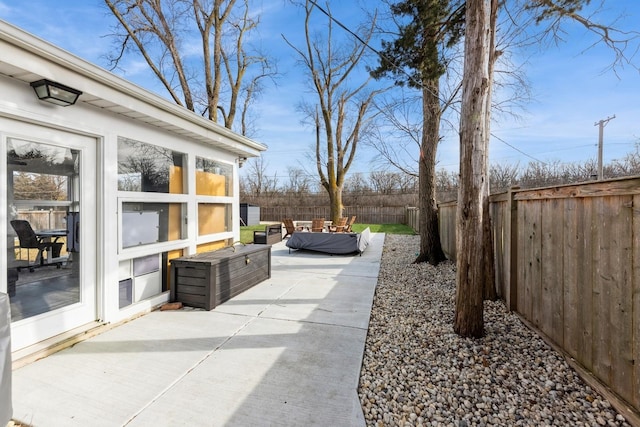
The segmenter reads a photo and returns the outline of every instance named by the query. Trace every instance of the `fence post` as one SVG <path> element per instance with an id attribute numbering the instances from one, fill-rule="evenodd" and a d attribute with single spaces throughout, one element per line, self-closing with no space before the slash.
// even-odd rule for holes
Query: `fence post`
<path id="1" fill-rule="evenodd" d="M 517 203 L 513 198 L 520 186 L 512 186 L 509 190 L 508 205 L 507 213 L 509 216 L 509 221 L 507 222 L 509 229 L 507 236 L 507 242 L 505 250 L 509 252 L 509 281 L 508 288 L 509 292 L 506 296 L 505 304 L 510 311 L 517 311 L 518 285 L 518 220 Z"/>

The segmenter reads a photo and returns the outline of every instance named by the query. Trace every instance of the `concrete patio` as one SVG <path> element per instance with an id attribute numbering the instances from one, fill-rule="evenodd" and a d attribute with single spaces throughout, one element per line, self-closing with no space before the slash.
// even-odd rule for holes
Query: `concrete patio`
<path id="1" fill-rule="evenodd" d="M 13 371 L 13 395 L 14 419 L 35 426 L 164 426 L 171 425 L 214 426 L 364 426 L 364 420 L 357 393 L 357 387 L 371 307 L 377 280 L 384 239 L 384 234 L 372 234 L 369 246 L 361 256 L 336 256 L 303 251 L 289 252 L 283 241 L 272 246 L 272 277 L 211 311 L 183 309 L 176 311 L 155 311 L 62 351 Z"/>

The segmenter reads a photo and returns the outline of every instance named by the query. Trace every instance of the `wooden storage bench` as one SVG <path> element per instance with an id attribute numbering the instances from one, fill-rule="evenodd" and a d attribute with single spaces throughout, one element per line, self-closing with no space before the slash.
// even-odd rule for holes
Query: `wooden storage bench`
<path id="1" fill-rule="evenodd" d="M 203 308 L 209 310 L 263 281 L 271 277 L 271 245 L 247 245 L 245 246 L 236 246 L 186 257 L 176 258 L 171 261 L 171 300 L 181 302 L 188 306 Z"/>

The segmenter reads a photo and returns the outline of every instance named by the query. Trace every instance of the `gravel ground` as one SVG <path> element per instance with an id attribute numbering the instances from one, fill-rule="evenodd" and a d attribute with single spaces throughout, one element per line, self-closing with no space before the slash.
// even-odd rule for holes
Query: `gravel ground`
<path id="1" fill-rule="evenodd" d="M 553 350 L 513 314 L 509 313 L 502 302 L 485 302 L 485 336 L 480 339 L 467 339 L 457 336 L 453 331 L 455 284 L 455 264 L 447 262 L 436 267 L 426 264 L 412 265 L 419 247 L 419 236 L 386 235 L 378 284 L 372 310 L 358 392 L 368 426 L 544 426 L 629 426 L 624 418 L 615 411 L 609 402 L 583 382 L 558 353 Z"/>

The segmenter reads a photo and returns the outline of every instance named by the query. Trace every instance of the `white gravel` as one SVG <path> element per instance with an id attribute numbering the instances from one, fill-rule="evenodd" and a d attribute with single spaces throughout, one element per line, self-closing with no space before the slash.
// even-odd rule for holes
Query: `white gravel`
<path id="1" fill-rule="evenodd" d="M 455 285 L 455 265 L 448 261 L 436 267 L 426 264 L 412 264 L 419 247 L 419 236 L 386 235 L 378 283 L 371 316 L 358 392 L 368 426 L 604 426 L 629 426 L 624 418 L 613 409 L 610 403 L 583 382 L 561 356 L 521 322 L 516 315 L 508 312 L 502 302 L 486 302 L 484 314 L 485 337 L 478 339 L 467 339 L 457 336 L 453 331 Z"/>

